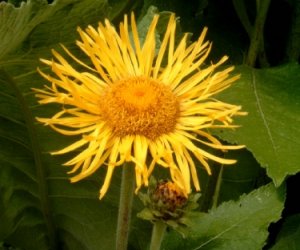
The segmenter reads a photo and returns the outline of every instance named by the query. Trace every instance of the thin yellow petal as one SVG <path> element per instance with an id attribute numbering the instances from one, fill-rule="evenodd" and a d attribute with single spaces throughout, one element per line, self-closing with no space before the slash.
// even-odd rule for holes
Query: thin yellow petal
<path id="1" fill-rule="evenodd" d="M 107 171 L 105 178 L 104 183 L 101 188 L 100 191 L 99 199 L 101 200 L 103 198 L 107 191 L 109 187 L 111 180 L 114 168 L 116 167 L 112 165 L 109 165 Z"/>

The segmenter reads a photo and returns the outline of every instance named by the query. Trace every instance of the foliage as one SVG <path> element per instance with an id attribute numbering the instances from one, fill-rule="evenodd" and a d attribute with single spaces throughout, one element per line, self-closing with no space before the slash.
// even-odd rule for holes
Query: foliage
<path id="1" fill-rule="evenodd" d="M 300 209 L 289 209 L 297 198 L 289 187 L 285 190 L 285 183 L 289 184 L 291 177 L 299 179 L 300 123 L 300 78 L 299 55 L 300 3 L 295 0 L 286 1 L 280 0 L 272 1 L 265 17 L 265 26 L 261 34 L 258 20 L 260 8 L 268 4 L 268 0 L 256 1 L 217 1 L 193 0 L 189 1 L 175 0 L 159 1 L 155 0 L 133 1 L 109 0 L 57 0 L 53 1 L 30 0 L 26 2 L 16 1 L 0 2 L 0 236 L 0 249 L 67 249 L 74 250 L 113 249 L 114 245 L 120 178 L 120 168 L 104 200 L 98 201 L 98 192 L 104 172 L 100 171 L 92 177 L 75 184 L 69 183 L 66 169 L 60 165 L 66 160 L 61 156 L 50 156 L 49 152 L 67 144 L 74 139 L 59 135 L 37 124 L 34 117 L 52 113 L 54 107 L 38 106 L 31 89 L 46 84 L 36 71 L 41 65 L 38 58 L 51 58 L 51 48 L 60 49 L 60 43 L 64 44 L 75 54 L 80 53 L 74 44 L 77 37 L 76 26 L 94 25 L 108 17 L 116 26 L 126 12 L 135 11 L 141 33 L 146 32 L 153 13 L 161 12 L 163 18 L 173 11 L 179 16 L 180 32 L 189 32 L 193 41 L 205 25 L 209 28 L 208 38 L 214 42 L 210 60 L 217 61 L 223 53 L 229 55 L 231 64 L 237 65 L 235 72 L 242 76 L 233 86 L 217 97 L 221 100 L 240 105 L 250 114 L 235 121 L 242 127 L 231 131 L 211 131 L 228 143 L 246 144 L 246 149 L 225 154 L 239 159 L 237 166 L 227 167 L 213 166 L 214 174 L 210 177 L 199 170 L 203 188 L 200 200 L 200 209 L 207 214 L 195 219 L 188 235 L 184 240 L 175 231 L 167 233 L 163 243 L 163 249 L 284 249 L 297 249 L 299 238 L 299 219 Z M 152 225 L 135 217 L 143 205 L 135 198 L 129 245 L 131 249 L 147 249 Z M 274 24 L 279 12 L 282 17 L 286 13 L 293 18 Z M 160 25 L 162 32 L 166 19 L 162 18 Z M 253 42 L 253 36 L 258 37 L 258 45 Z M 221 181 L 221 190 L 215 187 Z M 275 39 L 279 45 L 272 44 Z"/>

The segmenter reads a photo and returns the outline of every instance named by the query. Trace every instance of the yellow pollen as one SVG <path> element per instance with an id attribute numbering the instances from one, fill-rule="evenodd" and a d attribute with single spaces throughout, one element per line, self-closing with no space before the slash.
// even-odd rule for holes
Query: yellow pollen
<path id="1" fill-rule="evenodd" d="M 99 105 L 103 119 L 116 135 L 122 137 L 128 135 L 141 135 L 153 140 L 160 136 L 171 132 L 174 130 L 179 114 L 179 102 L 169 87 L 159 82 L 149 78 L 143 77 L 132 77 L 118 81 L 107 87 L 100 99 Z"/>

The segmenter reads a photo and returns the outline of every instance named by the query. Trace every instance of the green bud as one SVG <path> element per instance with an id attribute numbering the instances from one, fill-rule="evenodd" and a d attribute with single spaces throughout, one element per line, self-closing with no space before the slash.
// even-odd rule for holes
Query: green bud
<path id="1" fill-rule="evenodd" d="M 174 182 L 168 181 L 161 181 L 157 182 L 153 177 L 151 177 L 147 194 L 139 192 L 139 197 L 145 206 L 145 207 L 138 215 L 139 218 L 153 222 L 160 221 L 164 222 L 169 226 L 178 231 L 184 235 L 189 224 L 191 224 L 192 219 L 195 215 L 201 213 L 193 211 L 199 206 L 197 202 L 200 197 L 199 193 L 195 194 L 191 194 L 187 198 L 182 191 Z"/>

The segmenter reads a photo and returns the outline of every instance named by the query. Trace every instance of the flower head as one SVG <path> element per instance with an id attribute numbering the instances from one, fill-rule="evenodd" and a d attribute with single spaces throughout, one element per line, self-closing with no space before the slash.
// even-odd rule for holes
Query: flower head
<path id="1" fill-rule="evenodd" d="M 96 28 L 89 26 L 85 31 L 78 29 L 81 39 L 76 43 L 92 62 L 88 65 L 76 57 L 63 46 L 66 53 L 77 63 L 82 66 L 82 70 L 76 69 L 57 52 L 53 50 L 54 60 L 40 59 L 45 64 L 50 66 L 55 76 L 48 75 L 40 71 L 41 75 L 52 83 L 44 89 L 35 89 L 40 104 L 56 103 L 62 105 L 62 109 L 50 118 L 38 118 L 38 120 L 62 134 L 70 136 L 81 135 L 80 140 L 52 154 L 64 154 L 79 149 L 81 152 L 64 164 L 73 168 L 69 173 L 74 174 L 70 181 L 76 182 L 89 176 L 101 167 L 108 169 L 100 194 L 101 199 L 109 187 L 114 169 L 126 162 L 133 162 L 135 166 L 137 191 L 142 185 L 147 186 L 149 177 L 156 165 L 169 169 L 172 180 L 182 189 L 186 196 L 190 191 L 192 182 L 196 190 L 200 189 L 194 158 L 211 174 L 208 159 L 223 164 L 233 164 L 236 160 L 220 158 L 204 150 L 200 144 L 221 150 L 236 149 L 244 146 L 222 145 L 220 141 L 207 132 L 207 128 L 233 128 L 232 116 L 246 114 L 240 111 L 241 107 L 225 103 L 211 97 L 230 86 L 239 76 L 229 76 L 233 66 L 220 71 L 215 70 L 228 59 L 225 55 L 217 63 L 206 66 L 202 65 L 211 50 L 211 43 L 205 41 L 206 27 L 196 42 L 188 44 L 186 34 L 175 46 L 175 35 L 176 23 L 175 16 L 171 15 L 167 28 L 158 51 L 156 49 L 156 27 L 159 17 L 155 14 L 143 44 L 140 40 L 134 15 L 132 13 L 130 29 L 126 14 L 118 32 L 107 19 Z"/>
<path id="2" fill-rule="evenodd" d="M 193 193 L 186 196 L 180 187 L 175 183 L 171 181 L 167 180 L 161 180 L 157 181 L 153 176 L 151 176 L 147 192 L 148 193 L 140 192 L 137 194 L 144 205 L 143 211 L 142 209 L 137 215 L 139 218 L 150 221 L 153 223 L 160 222 L 165 224 L 180 233 L 185 237 L 188 232 L 188 228 L 192 227 L 195 217 L 199 218 L 205 214 L 196 210 L 199 206 L 198 200 L 202 194 L 197 193 Z"/>

